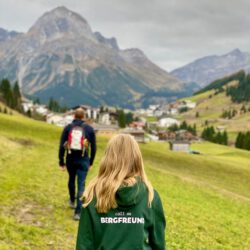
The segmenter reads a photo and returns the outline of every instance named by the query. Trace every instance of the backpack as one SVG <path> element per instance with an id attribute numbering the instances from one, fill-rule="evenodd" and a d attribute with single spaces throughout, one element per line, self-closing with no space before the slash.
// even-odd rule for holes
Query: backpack
<path id="1" fill-rule="evenodd" d="M 85 137 L 85 127 L 83 123 L 82 125 L 78 126 L 72 126 L 68 134 L 68 139 L 67 143 L 68 153 L 71 154 L 71 150 L 78 151 L 82 151 L 82 154 L 84 154 L 87 144 L 87 140 Z"/>

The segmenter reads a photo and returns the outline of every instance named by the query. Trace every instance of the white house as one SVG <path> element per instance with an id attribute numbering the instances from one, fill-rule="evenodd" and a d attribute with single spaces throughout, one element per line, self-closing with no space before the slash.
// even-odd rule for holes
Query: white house
<path id="1" fill-rule="evenodd" d="M 160 127 L 169 127 L 175 124 L 178 125 L 181 123 L 177 120 L 169 117 L 167 118 L 163 118 L 158 121 L 157 125 Z"/>
<path id="2" fill-rule="evenodd" d="M 154 110 L 148 109 L 146 111 L 146 115 L 149 116 L 153 116 L 153 114 Z"/>
<path id="3" fill-rule="evenodd" d="M 154 110 L 158 109 L 160 106 L 161 105 L 149 105 L 149 109 Z"/>
<path id="4" fill-rule="evenodd" d="M 98 123 L 105 125 L 110 125 L 111 123 L 110 118 L 110 114 L 107 112 L 103 113 L 100 113 L 99 116 Z"/>
<path id="5" fill-rule="evenodd" d="M 149 105 L 148 109 L 146 111 L 147 116 L 154 116 L 156 111 L 160 109 L 160 105 Z"/>
<path id="6" fill-rule="evenodd" d="M 138 115 L 145 115 L 146 114 L 146 110 L 144 109 L 139 109 L 134 112 Z"/>
<path id="7" fill-rule="evenodd" d="M 48 109 L 47 109 L 46 105 L 39 105 L 37 104 L 34 106 L 34 110 L 38 113 L 42 115 L 46 115 L 48 113 Z"/>
<path id="8" fill-rule="evenodd" d="M 155 105 L 152 107 L 155 107 L 153 113 L 154 116 L 158 117 L 162 116 L 164 112 L 163 113 L 163 109 L 159 106 L 161 105 Z"/>
<path id="9" fill-rule="evenodd" d="M 72 114 L 65 114 L 63 117 L 63 121 L 65 125 L 63 126 L 66 126 L 68 124 L 72 123 L 72 122 L 74 119 L 74 115 Z"/>
<path id="10" fill-rule="evenodd" d="M 120 132 L 122 133 L 129 134 L 133 136 L 137 142 L 139 142 L 144 143 L 145 141 L 145 131 L 142 129 L 126 128 Z"/>
<path id="11" fill-rule="evenodd" d="M 32 109 L 34 105 L 32 101 L 25 100 L 27 101 L 23 101 L 22 104 L 22 105 L 24 112 L 28 112 L 27 111 Z"/>
<path id="12" fill-rule="evenodd" d="M 171 112 L 169 113 L 173 115 L 178 114 L 178 109 L 176 108 L 171 108 L 169 111 Z"/>
<path id="13" fill-rule="evenodd" d="M 119 127 L 116 125 L 108 125 L 93 123 L 92 126 L 97 133 L 102 135 L 111 136 L 117 133 L 118 133 Z"/>
<path id="14" fill-rule="evenodd" d="M 189 100 L 184 100 L 183 102 L 186 107 L 190 109 L 192 109 L 196 107 L 196 102 L 193 102 Z"/>
<path id="15" fill-rule="evenodd" d="M 47 115 L 46 119 L 47 123 L 52 124 L 54 124 L 61 127 L 64 127 L 72 122 L 74 118 L 74 115 L 70 114 L 57 114 L 51 113 Z"/>
<path id="16" fill-rule="evenodd" d="M 170 149 L 173 151 L 183 152 L 187 152 L 187 154 L 190 150 L 190 142 L 184 141 L 173 141 L 175 142 L 170 142 Z"/>
<path id="17" fill-rule="evenodd" d="M 51 113 L 47 115 L 46 119 L 47 123 L 52 124 L 58 125 L 60 124 L 61 126 L 61 121 L 63 120 L 63 116 L 58 114 Z"/>
<path id="18" fill-rule="evenodd" d="M 96 120 L 97 119 L 98 111 L 97 109 L 89 107 L 88 109 L 87 107 L 87 116 L 88 118 Z"/>

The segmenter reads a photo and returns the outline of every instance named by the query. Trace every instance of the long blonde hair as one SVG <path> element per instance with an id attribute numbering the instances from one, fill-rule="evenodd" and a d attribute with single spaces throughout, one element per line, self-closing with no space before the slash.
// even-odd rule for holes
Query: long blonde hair
<path id="1" fill-rule="evenodd" d="M 92 180 L 86 189 L 83 196 L 84 204 L 83 202 L 83 207 L 87 207 L 95 196 L 96 200 L 96 208 L 99 213 L 107 213 L 110 209 L 118 207 L 117 206 L 115 195 L 118 189 L 123 185 L 133 185 L 136 181 L 136 177 L 140 177 L 142 182 L 144 183 L 148 190 L 148 204 L 149 208 L 153 199 L 154 194 L 152 185 L 148 180 L 146 175 L 144 169 L 143 161 L 140 149 L 137 143 L 134 138 L 130 135 L 126 134 L 120 134 L 111 138 L 106 148 L 105 153 L 101 161 L 98 176 Z"/>

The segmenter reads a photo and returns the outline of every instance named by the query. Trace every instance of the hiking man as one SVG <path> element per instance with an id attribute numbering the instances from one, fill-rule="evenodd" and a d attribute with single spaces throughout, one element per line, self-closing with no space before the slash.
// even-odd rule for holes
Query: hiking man
<path id="1" fill-rule="evenodd" d="M 80 212 L 82 204 L 80 199 L 84 191 L 85 185 L 85 180 L 89 169 L 92 167 L 95 156 L 96 150 L 96 142 L 95 133 L 92 127 L 85 123 L 83 120 L 85 116 L 83 109 L 79 108 L 75 110 L 74 118 L 73 122 L 65 127 L 62 133 L 60 142 L 59 153 L 59 166 L 63 171 L 67 168 L 69 176 L 68 184 L 69 196 L 70 196 L 69 205 L 71 208 L 75 208 L 74 219 L 79 221 L 80 217 Z M 75 207 L 75 180 L 77 176 L 77 195 L 76 197 L 77 203 Z M 64 159 L 65 151 L 67 151 L 66 160 L 66 166 Z M 91 152 L 89 157 L 89 147 Z"/>

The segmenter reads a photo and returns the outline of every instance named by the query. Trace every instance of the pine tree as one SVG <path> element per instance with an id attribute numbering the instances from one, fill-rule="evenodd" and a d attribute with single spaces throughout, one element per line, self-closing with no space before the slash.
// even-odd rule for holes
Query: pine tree
<path id="1" fill-rule="evenodd" d="M 119 127 L 124 128 L 125 128 L 126 124 L 125 115 L 123 110 L 118 110 L 118 123 Z"/>
<path id="2" fill-rule="evenodd" d="M 126 124 L 130 124 L 133 120 L 133 113 L 129 112 L 130 113 L 126 113 L 125 116 L 125 120 Z"/>
<path id="3" fill-rule="evenodd" d="M 228 136 L 227 131 L 224 131 L 222 135 L 222 144 L 224 145 L 228 145 Z"/>
<path id="4" fill-rule="evenodd" d="M 244 134 L 241 132 L 239 132 L 236 139 L 235 146 L 237 148 L 242 148 L 243 146 Z"/>
<path id="5" fill-rule="evenodd" d="M 209 127 L 204 128 L 203 133 L 202 131 L 201 137 L 206 140 L 213 142 L 215 142 L 215 131 L 213 126 Z"/>
<path id="6" fill-rule="evenodd" d="M 48 105 L 48 109 L 52 111 L 54 111 L 54 101 L 52 97 L 50 97 Z"/>
<path id="7" fill-rule="evenodd" d="M 232 115 L 233 113 L 233 117 L 237 115 L 237 110 L 234 109 Z"/>
<path id="8" fill-rule="evenodd" d="M 63 107 L 61 107 L 59 103 L 55 100 L 54 101 L 53 97 L 50 97 L 48 104 L 48 109 L 55 112 L 64 112 L 64 109 L 66 108 L 67 110 L 67 107 Z"/>
<path id="9" fill-rule="evenodd" d="M 100 113 L 103 113 L 104 111 L 104 107 L 102 105 L 100 108 Z"/>
<path id="10" fill-rule="evenodd" d="M 37 97 L 34 101 L 33 103 L 36 104 L 41 104 L 40 99 Z"/>
<path id="11" fill-rule="evenodd" d="M 241 110 L 242 113 L 246 113 L 247 111 L 245 105 L 242 105 Z"/>
<path id="12" fill-rule="evenodd" d="M 224 110 L 221 116 L 223 118 L 227 118 L 227 111 Z"/>
<path id="13" fill-rule="evenodd" d="M 18 82 L 15 82 L 13 89 L 13 108 L 20 111 L 22 110 L 21 101 L 21 93 L 19 87 Z"/>
<path id="14" fill-rule="evenodd" d="M 244 137 L 243 145 L 243 149 L 250 150 L 250 132 L 247 132 Z"/>
<path id="15" fill-rule="evenodd" d="M 178 130 L 179 130 L 179 128 L 177 124 L 175 124 L 171 125 L 168 129 L 170 131 L 174 132 Z"/>
<path id="16" fill-rule="evenodd" d="M 206 135 L 207 128 L 204 128 L 201 134 L 201 138 L 206 139 L 207 138 Z"/>
<path id="17" fill-rule="evenodd" d="M 188 127 L 186 120 L 185 122 L 184 120 L 180 126 L 180 129 L 186 130 Z"/>
<path id="18" fill-rule="evenodd" d="M 213 141 L 213 128 L 211 127 L 208 127 L 204 128 L 204 129 L 201 136 L 202 138 L 209 141 Z"/>
<path id="19" fill-rule="evenodd" d="M 209 137 L 210 141 L 214 142 L 215 138 L 215 130 L 213 126 L 211 126 L 209 130 Z"/>
<path id="20" fill-rule="evenodd" d="M 194 124 L 193 127 L 193 134 L 196 136 L 197 135 L 197 131 L 196 124 Z"/>
<path id="21" fill-rule="evenodd" d="M 12 107 L 13 105 L 13 95 L 10 83 L 8 79 L 3 79 L 0 86 L 0 90 L 3 96 L 4 102 L 8 105 L 6 106 Z"/>
<path id="22" fill-rule="evenodd" d="M 61 110 L 61 108 L 58 102 L 51 97 L 49 100 L 48 108 L 52 111 L 56 112 L 60 112 Z"/>
<path id="23" fill-rule="evenodd" d="M 5 114 L 9 113 L 8 112 L 7 108 L 6 107 L 5 105 L 3 112 Z"/>
<path id="24" fill-rule="evenodd" d="M 219 144 L 223 144 L 223 140 L 221 132 L 219 132 L 215 135 L 214 140 L 214 142 Z"/>
<path id="25" fill-rule="evenodd" d="M 32 113 L 30 109 L 28 109 L 28 111 L 26 113 L 28 117 L 32 117 Z"/>

